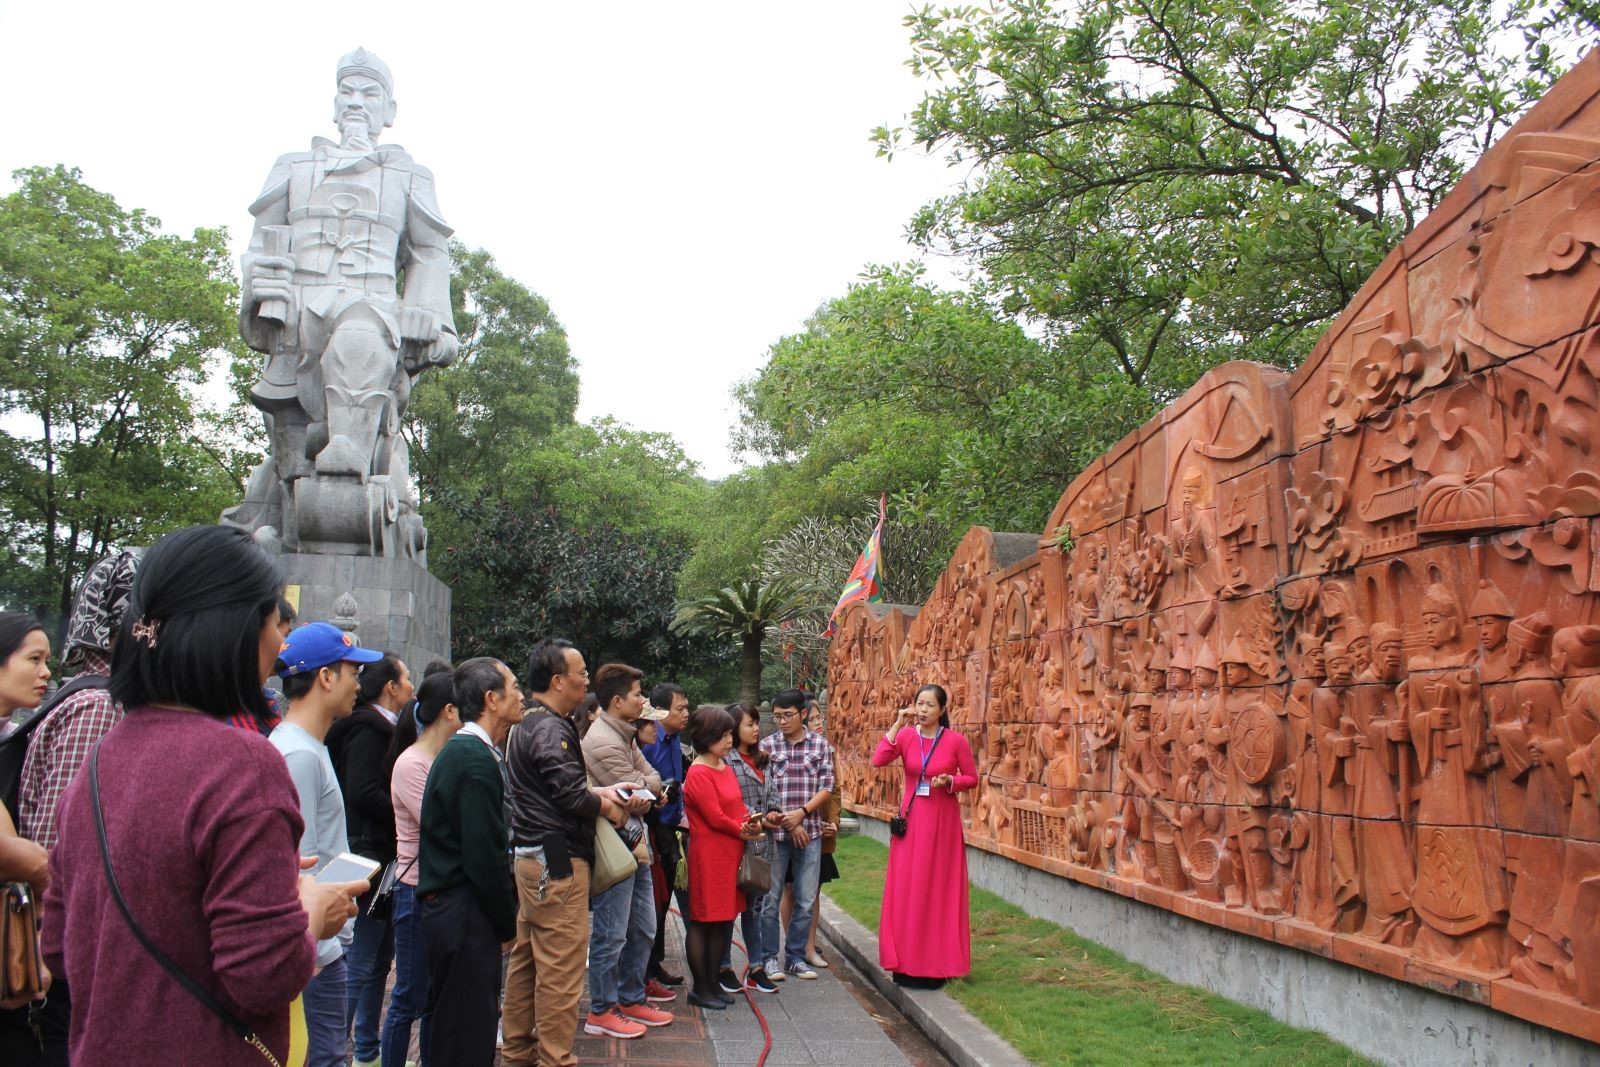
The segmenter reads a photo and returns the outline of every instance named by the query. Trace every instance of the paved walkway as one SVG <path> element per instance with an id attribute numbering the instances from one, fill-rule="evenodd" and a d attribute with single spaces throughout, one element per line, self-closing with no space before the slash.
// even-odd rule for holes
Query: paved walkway
<path id="1" fill-rule="evenodd" d="M 841 957 L 832 954 L 833 968 L 819 970 L 818 980 L 787 979 L 776 996 L 751 992 L 749 998 L 765 1019 L 772 1043 L 765 1062 L 770 1067 L 924 1067 L 944 1060 L 918 1054 L 915 1062 L 899 1049 L 837 969 L 846 965 Z M 714 1064 L 723 1067 L 752 1067 L 759 1062 L 765 1041 L 760 1020 L 745 997 L 723 1012 L 703 1012 L 681 999 L 671 1006 L 676 1019 L 670 1027 L 658 1028 L 636 1041 L 581 1036 L 575 1050 L 584 1065 L 625 1065 L 644 1067 Z M 669 915 L 668 952 L 671 970 L 684 973 L 681 921 Z M 734 963 L 742 970 L 744 956 L 736 945 Z"/>

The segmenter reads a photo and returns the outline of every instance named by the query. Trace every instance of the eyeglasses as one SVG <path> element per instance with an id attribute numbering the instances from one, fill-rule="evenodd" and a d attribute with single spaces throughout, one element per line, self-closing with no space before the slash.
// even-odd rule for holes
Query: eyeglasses
<path id="1" fill-rule="evenodd" d="M 800 716 L 801 712 L 797 710 L 782 711 L 774 712 L 773 716 L 775 720 L 783 720 L 795 718 Z"/>

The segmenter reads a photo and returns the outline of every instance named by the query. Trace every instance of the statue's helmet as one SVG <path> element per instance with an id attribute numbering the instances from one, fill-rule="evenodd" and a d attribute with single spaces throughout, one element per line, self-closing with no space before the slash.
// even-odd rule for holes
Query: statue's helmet
<path id="1" fill-rule="evenodd" d="M 392 98 L 394 94 L 392 75 L 387 65 L 375 54 L 370 52 L 363 47 L 358 48 L 340 59 L 336 74 L 336 83 L 349 74 L 363 74 L 376 80 L 382 85 L 386 93 Z"/>

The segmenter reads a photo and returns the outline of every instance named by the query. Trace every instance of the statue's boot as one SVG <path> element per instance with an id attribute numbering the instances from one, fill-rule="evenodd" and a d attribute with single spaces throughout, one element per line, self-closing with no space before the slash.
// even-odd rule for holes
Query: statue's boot
<path id="1" fill-rule="evenodd" d="M 328 443 L 317 455 L 315 464 L 318 475 L 353 476 L 365 481 L 369 477 L 387 403 L 387 396 L 381 393 L 370 393 L 363 396 L 354 396 L 329 388 L 327 409 Z"/>

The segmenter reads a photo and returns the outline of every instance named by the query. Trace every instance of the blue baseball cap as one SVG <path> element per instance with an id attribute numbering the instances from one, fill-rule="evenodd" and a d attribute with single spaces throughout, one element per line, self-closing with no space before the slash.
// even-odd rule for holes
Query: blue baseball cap
<path id="1" fill-rule="evenodd" d="M 285 668 L 279 673 L 286 676 L 317 670 L 339 662 L 351 662 L 363 664 L 377 662 L 384 658 L 384 652 L 360 647 L 352 635 L 326 622 L 312 622 L 293 630 L 282 644 L 278 658 Z"/>

